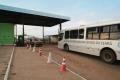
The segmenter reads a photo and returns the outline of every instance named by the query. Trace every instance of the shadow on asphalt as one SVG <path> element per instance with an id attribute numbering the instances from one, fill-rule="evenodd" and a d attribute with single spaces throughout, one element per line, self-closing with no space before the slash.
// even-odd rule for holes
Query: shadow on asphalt
<path id="1" fill-rule="evenodd" d="M 120 60 L 119 60 L 117 61 L 116 61 L 115 65 L 120 65 Z"/>
<path id="2" fill-rule="evenodd" d="M 95 59 L 100 60 L 100 57 L 98 56 L 96 56 L 84 53 L 72 51 L 70 51 L 67 53 L 74 54 L 75 54 L 79 56 L 82 56 L 86 58 Z"/>
<path id="3" fill-rule="evenodd" d="M 90 55 L 90 54 L 83 53 L 72 51 L 67 52 L 66 50 L 66 53 L 70 54 L 68 53 L 73 54 L 77 54 L 75 55 L 81 56 L 85 58 L 88 58 L 92 60 L 96 60 L 100 62 L 102 62 L 109 65 L 119 65 L 120 67 L 120 60 L 117 61 L 113 64 L 105 63 L 104 60 L 103 62 L 99 56 Z M 64 51 L 63 49 L 62 51 Z"/>

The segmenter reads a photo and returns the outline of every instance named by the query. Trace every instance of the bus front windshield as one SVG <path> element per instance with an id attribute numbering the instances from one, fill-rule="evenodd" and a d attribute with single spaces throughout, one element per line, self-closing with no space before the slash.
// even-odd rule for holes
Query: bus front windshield
<path id="1" fill-rule="evenodd" d="M 60 33 L 58 39 L 59 37 L 59 41 L 61 41 L 63 38 L 63 33 Z"/>

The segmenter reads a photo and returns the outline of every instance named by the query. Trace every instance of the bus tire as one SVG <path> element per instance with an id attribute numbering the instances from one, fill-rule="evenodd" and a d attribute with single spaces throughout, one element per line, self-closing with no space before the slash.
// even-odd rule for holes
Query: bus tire
<path id="1" fill-rule="evenodd" d="M 112 64 L 115 63 L 116 59 L 116 55 L 115 55 L 114 51 L 110 50 L 111 49 L 107 49 L 102 51 L 100 56 L 101 58 L 104 62 Z"/>
<path id="2" fill-rule="evenodd" d="M 64 49 L 65 51 L 69 51 L 69 47 L 66 43 L 64 46 Z"/>

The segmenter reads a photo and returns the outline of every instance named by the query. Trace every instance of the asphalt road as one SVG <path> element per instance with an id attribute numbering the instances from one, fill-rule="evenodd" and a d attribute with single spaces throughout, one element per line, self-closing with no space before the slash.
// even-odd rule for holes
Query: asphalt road
<path id="1" fill-rule="evenodd" d="M 85 80 L 83 79 L 80 77 L 79 77 L 68 71 L 64 72 L 62 72 L 58 69 L 60 69 L 60 66 L 59 66 L 54 63 L 49 63 L 48 65 L 47 61 L 47 57 L 43 56 L 39 56 L 38 52 L 32 52 L 32 50 L 29 50 L 23 47 L 17 47 L 15 50 L 15 51 L 12 64 L 10 78 L 9 76 L 9 80 L 59 80 L 57 79 L 62 80 Z"/>
<path id="2" fill-rule="evenodd" d="M 6 70 L 9 60 L 10 56 L 12 52 L 13 46 L 0 46 L 0 80 L 3 80 Z"/>
<path id="3" fill-rule="evenodd" d="M 79 74 L 89 80 L 120 80 L 120 62 L 119 60 L 116 64 L 112 65 L 113 64 L 108 64 L 102 61 L 99 57 L 88 55 L 82 53 L 72 52 L 67 52 L 63 50 L 57 48 L 57 45 L 44 45 L 42 49 L 43 49 L 44 53 L 44 55 L 48 55 L 49 52 L 53 53 L 52 54 L 52 58 L 58 62 L 59 63 L 61 63 L 63 57 L 66 57 L 67 61 L 67 67 Z"/>

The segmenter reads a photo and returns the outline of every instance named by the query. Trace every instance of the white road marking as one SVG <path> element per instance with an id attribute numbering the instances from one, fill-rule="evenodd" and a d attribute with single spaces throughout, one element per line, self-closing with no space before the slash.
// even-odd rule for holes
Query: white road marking
<path id="1" fill-rule="evenodd" d="M 67 69 L 67 70 L 80 78 L 84 79 L 82 80 L 88 80 L 77 73 L 68 68 Z M 62 65 L 60 64 L 54 60 L 52 60 L 53 62 L 59 66 Z M 48 57 L 44 55 L 45 59 L 46 58 Z"/>
<path id="2" fill-rule="evenodd" d="M 9 62 L 7 68 L 4 78 L 4 80 L 8 80 L 8 78 L 10 70 L 11 65 L 14 52 L 15 48 L 16 47 L 13 47 L 12 54 L 11 54 Z"/>

